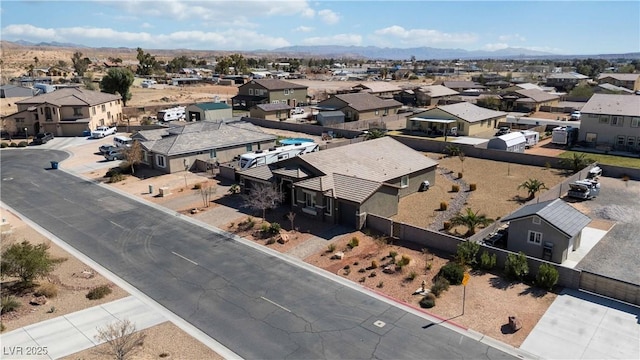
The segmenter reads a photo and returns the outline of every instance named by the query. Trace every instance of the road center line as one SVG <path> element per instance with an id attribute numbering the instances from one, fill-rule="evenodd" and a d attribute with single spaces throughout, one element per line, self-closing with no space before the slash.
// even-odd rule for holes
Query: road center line
<path id="1" fill-rule="evenodd" d="M 261 296 L 260 298 L 280 308 L 288 312 L 292 312 L 290 310 L 270 300 L 266 298 Z"/>
<path id="2" fill-rule="evenodd" d="M 109 222 L 116 226 L 124 230 L 125 228 L 122 226 L 112 221 Z"/>
<path id="3" fill-rule="evenodd" d="M 195 262 L 177 253 L 172 251 L 172 255 L 173 254 L 197 266 L 199 264 Z"/>

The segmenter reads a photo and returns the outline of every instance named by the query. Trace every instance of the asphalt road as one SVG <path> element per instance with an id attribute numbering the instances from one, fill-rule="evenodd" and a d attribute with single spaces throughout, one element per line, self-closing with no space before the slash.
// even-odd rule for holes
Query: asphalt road
<path id="1" fill-rule="evenodd" d="M 245 245 L 224 235 L 205 228 L 59 170 L 48 170 L 51 159 L 61 161 L 67 154 L 53 150 L 22 150 L 0 151 L 1 200 L 8 205 L 91 258 L 240 356 L 249 359 L 514 359 L 512 355 L 449 328 L 431 323 L 422 317 L 297 265 Z M 382 327 L 374 325 L 377 321 L 385 322 Z"/>

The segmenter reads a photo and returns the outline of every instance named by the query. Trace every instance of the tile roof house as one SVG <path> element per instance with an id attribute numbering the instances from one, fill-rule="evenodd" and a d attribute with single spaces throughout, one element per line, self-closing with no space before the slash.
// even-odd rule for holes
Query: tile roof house
<path id="1" fill-rule="evenodd" d="M 212 121 L 232 118 L 233 116 L 232 108 L 228 104 L 219 102 L 204 102 L 202 103 L 198 103 L 187 106 L 185 110 L 187 121 L 204 121 L 202 120 Z"/>
<path id="2" fill-rule="evenodd" d="M 526 255 L 543 259 L 557 263 L 561 263 L 566 260 L 570 252 L 578 249 L 580 245 L 582 230 L 591 222 L 590 218 L 561 199 L 557 199 L 524 206 L 500 221 L 509 223 L 508 233 L 507 250 L 515 252 L 523 251 Z"/>
<path id="3" fill-rule="evenodd" d="M 533 89 L 526 89 L 511 91 L 501 95 L 503 107 L 509 111 L 537 112 L 543 106 L 557 107 L 560 100 L 560 96 L 546 92 L 539 89 L 531 88 Z"/>
<path id="4" fill-rule="evenodd" d="M 37 91 L 33 88 L 15 85 L 4 85 L 0 86 L 0 98 L 29 97 L 34 96 Z"/>
<path id="5" fill-rule="evenodd" d="M 640 90 L 640 74 L 636 73 L 632 74 L 614 73 L 603 73 L 598 76 L 597 80 L 598 84 L 602 84 L 606 83 L 625 88 L 634 91 Z"/>
<path id="6" fill-rule="evenodd" d="M 398 199 L 416 192 L 425 180 L 434 185 L 437 162 L 389 137 L 383 137 L 376 139 L 306 154 L 264 166 L 248 169 L 240 173 L 241 182 L 245 189 L 250 189 L 254 182 L 270 182 L 279 187 L 285 196 L 285 204 L 291 206 L 293 210 L 325 222 L 345 224 L 360 229 L 364 223 L 364 215 L 368 213 L 389 217 L 398 213 Z"/>
<path id="7" fill-rule="evenodd" d="M 498 126 L 498 123 L 506 120 L 507 113 L 484 108 L 467 102 L 461 102 L 454 104 L 437 106 L 437 107 L 414 115 L 407 118 L 407 123 L 406 128 L 412 131 L 423 131 L 430 135 L 434 134 L 439 135 L 443 134 L 449 129 L 456 127 L 458 135 L 473 136 L 483 132 L 490 131 Z"/>
<path id="8" fill-rule="evenodd" d="M 150 167 L 166 173 L 173 173 L 192 169 L 198 160 L 205 163 L 223 163 L 232 161 L 235 157 L 254 150 L 265 149 L 274 146 L 277 138 L 276 136 L 262 132 L 259 128 L 249 123 L 233 119 L 235 120 L 201 121 L 164 129 L 142 130 L 131 137 L 140 142 L 143 152 L 143 163 Z"/>
<path id="9" fill-rule="evenodd" d="M 366 92 L 379 97 L 384 98 L 393 98 L 394 94 L 399 93 L 402 89 L 398 86 L 392 83 L 381 81 L 376 82 L 366 82 L 358 84 L 352 87 L 352 89 L 361 92 Z"/>
<path id="10" fill-rule="evenodd" d="M 121 96 L 77 88 L 63 88 L 48 93 L 35 96 L 16 102 L 17 112 L 3 118 L 5 126 L 22 129 L 26 127 L 29 133 L 51 132 L 56 136 L 82 136 L 85 130 L 95 130 L 96 127 L 104 125 L 114 125 L 123 119 Z"/>
<path id="11" fill-rule="evenodd" d="M 640 96 L 635 95 L 603 94 L 594 94 L 584 106 L 581 110 L 581 124 L 578 141 L 583 141 L 592 146 L 598 146 L 603 145 L 613 149 L 623 151 L 636 152 L 640 150 Z"/>
<path id="12" fill-rule="evenodd" d="M 557 88 L 560 90 L 569 91 L 574 87 L 581 84 L 586 82 L 590 77 L 574 72 L 568 73 L 553 73 L 548 76 L 546 80 L 546 85 Z"/>
<path id="13" fill-rule="evenodd" d="M 242 109 L 246 110 L 256 105 L 270 103 L 279 103 L 286 104 L 292 107 L 298 106 L 298 104 L 308 102 L 308 87 L 306 86 L 278 79 L 254 79 L 242 85 L 238 89 L 238 94 L 232 98 L 232 105 L 234 109 Z"/>
<path id="14" fill-rule="evenodd" d="M 463 91 L 472 89 L 479 90 L 481 91 L 486 89 L 486 87 L 485 86 L 475 82 L 471 81 L 444 81 L 443 80 L 442 85 L 450 89 L 452 89 L 459 92 L 463 92 Z"/>
<path id="15" fill-rule="evenodd" d="M 445 101 L 450 100 L 459 95 L 458 91 L 451 89 L 443 85 L 431 85 L 429 86 L 423 86 L 415 89 L 416 98 L 416 102 L 418 106 L 433 106 L 437 105 L 441 101 Z"/>
<path id="16" fill-rule="evenodd" d="M 250 117 L 271 120 L 285 120 L 290 117 L 290 114 L 292 107 L 284 103 L 270 103 L 266 104 L 261 104 L 255 105 L 249 109 L 250 111 Z"/>
<path id="17" fill-rule="evenodd" d="M 385 116 L 390 115 L 395 115 L 402 104 L 396 100 L 390 99 L 382 99 L 374 95 L 367 93 L 351 93 L 349 94 L 337 94 L 317 104 L 317 108 L 321 110 L 336 111 L 342 111 L 345 115 L 345 121 L 355 121 L 375 119 L 380 119 Z"/>

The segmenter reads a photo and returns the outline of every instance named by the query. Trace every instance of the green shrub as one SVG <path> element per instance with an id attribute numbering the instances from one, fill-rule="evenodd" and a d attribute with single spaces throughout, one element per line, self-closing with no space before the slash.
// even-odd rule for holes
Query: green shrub
<path id="1" fill-rule="evenodd" d="M 389 256 L 391 259 L 395 259 L 395 258 L 398 254 L 398 252 L 393 250 L 389 252 Z"/>
<path id="2" fill-rule="evenodd" d="M 280 233 L 281 229 L 281 225 L 279 223 L 273 222 L 275 223 L 271 223 L 269 229 L 269 233 L 274 235 Z"/>
<path id="3" fill-rule="evenodd" d="M 473 266 L 477 261 L 476 259 L 480 246 L 478 243 L 471 241 L 465 241 L 458 244 L 455 257 L 458 262 L 462 265 L 466 265 Z"/>
<path id="4" fill-rule="evenodd" d="M 121 174 L 122 173 L 118 173 L 112 175 L 109 180 L 109 183 L 116 183 L 125 180 L 125 175 Z"/>
<path id="5" fill-rule="evenodd" d="M 384 286 L 384 282 L 382 281 L 381 281 L 377 284 L 377 288 L 382 288 Z"/>
<path id="6" fill-rule="evenodd" d="M 422 308 L 431 308 L 435 306 L 435 300 L 436 298 L 434 294 L 429 293 L 422 298 L 419 303 Z"/>
<path id="7" fill-rule="evenodd" d="M 402 255 L 400 260 L 397 264 L 402 267 L 403 266 L 409 265 L 411 258 L 410 257 L 406 255 Z"/>
<path id="8" fill-rule="evenodd" d="M 237 184 L 232 184 L 228 190 L 229 194 L 231 194 L 231 195 L 240 193 L 241 189 L 239 185 Z"/>
<path id="9" fill-rule="evenodd" d="M 0 143 L 0 148 L 6 148 L 10 145 L 9 144 L 5 142 L 1 142 L 3 143 Z"/>
<path id="10" fill-rule="evenodd" d="M 14 142 L 13 142 L 9 144 L 9 147 L 15 148 L 18 147 L 18 144 Z"/>
<path id="11" fill-rule="evenodd" d="M 450 221 L 445 221 L 444 220 L 443 225 L 444 230 L 448 230 L 450 229 L 452 224 L 451 223 Z"/>
<path id="12" fill-rule="evenodd" d="M 557 269 L 553 265 L 542 263 L 538 269 L 538 273 L 536 277 L 536 284 L 540 287 L 548 290 L 552 290 L 557 283 L 559 278 L 559 274 Z"/>
<path id="13" fill-rule="evenodd" d="M 418 274 L 414 271 L 411 271 L 407 276 L 405 279 L 408 281 L 414 281 L 417 277 Z"/>
<path id="14" fill-rule="evenodd" d="M 17 146 L 18 147 L 27 147 L 28 145 L 27 141 L 20 141 Z"/>
<path id="15" fill-rule="evenodd" d="M 376 275 L 378 274 L 374 271 L 370 273 L 369 276 L 371 278 L 378 276 Z"/>
<path id="16" fill-rule="evenodd" d="M 448 280 L 441 276 L 437 276 L 435 279 L 434 283 L 431 287 L 430 292 L 436 296 L 436 297 L 440 297 L 441 293 L 449 289 L 450 284 Z"/>
<path id="17" fill-rule="evenodd" d="M 359 244 L 359 239 L 357 237 L 353 237 L 347 245 L 348 247 L 352 249 L 358 246 Z"/>
<path id="18" fill-rule="evenodd" d="M 360 283 L 364 283 L 366 281 L 366 277 L 361 277 L 359 280 Z"/>
<path id="19" fill-rule="evenodd" d="M 441 202 L 440 203 L 440 211 L 446 211 L 448 208 L 448 203 L 444 201 L 443 201 Z"/>
<path id="20" fill-rule="evenodd" d="M 336 250 L 336 245 L 332 243 L 333 244 L 329 244 L 327 248 L 327 252 L 332 253 Z"/>
<path id="21" fill-rule="evenodd" d="M 477 187 L 477 185 L 478 184 L 472 183 L 470 184 L 469 185 L 469 191 L 476 191 Z"/>
<path id="22" fill-rule="evenodd" d="M 517 280 L 521 280 L 527 275 L 529 271 L 526 256 L 522 251 L 517 254 L 508 254 L 505 262 L 505 266 L 504 270 L 507 277 L 511 279 Z"/>
<path id="23" fill-rule="evenodd" d="M 95 300 L 100 299 L 110 294 L 112 291 L 110 287 L 106 285 L 102 285 L 94 288 L 89 291 L 86 296 L 89 300 Z"/>
<path id="24" fill-rule="evenodd" d="M 21 304 L 15 297 L 11 296 L 2 296 L 1 299 L 1 303 L 0 314 L 3 314 L 17 310 L 21 305 Z"/>
<path id="25" fill-rule="evenodd" d="M 457 285 L 461 284 L 464 276 L 464 267 L 456 262 L 449 262 L 440 269 L 438 276 L 441 276 L 448 280 L 451 285 Z"/>
<path id="26" fill-rule="evenodd" d="M 481 254 L 480 261 L 480 267 L 485 270 L 490 270 L 494 267 L 495 267 L 497 261 L 497 257 L 495 253 L 490 255 L 486 250 Z"/>
<path id="27" fill-rule="evenodd" d="M 48 298 L 54 298 L 56 297 L 58 293 L 58 289 L 56 285 L 52 283 L 46 283 L 39 286 L 34 293 L 35 296 L 45 296 Z"/>
<path id="28" fill-rule="evenodd" d="M 264 235 L 266 235 L 270 233 L 270 229 L 271 225 L 268 223 L 263 223 L 261 226 L 260 232 Z"/>

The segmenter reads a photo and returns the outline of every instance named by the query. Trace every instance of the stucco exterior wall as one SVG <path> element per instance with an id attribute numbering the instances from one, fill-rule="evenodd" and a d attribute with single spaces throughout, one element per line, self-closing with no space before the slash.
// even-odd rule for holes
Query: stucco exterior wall
<path id="1" fill-rule="evenodd" d="M 390 216 L 396 215 L 398 211 L 398 189 L 390 186 L 383 186 L 380 188 L 360 206 L 360 212 L 372 213 L 387 217 Z"/>
<path id="2" fill-rule="evenodd" d="M 583 113 L 581 119 L 581 123 L 578 138 L 579 141 L 586 141 L 592 143 L 603 144 L 607 144 L 618 147 L 618 137 L 623 137 L 625 144 L 625 148 L 631 139 L 635 145 L 631 148 L 640 149 L 640 145 L 637 144 L 640 142 L 640 117 L 620 116 L 622 122 L 620 126 L 616 125 L 612 125 L 612 116 L 606 115 L 587 114 Z M 595 141 L 589 141 L 594 139 L 592 134 L 595 134 Z M 634 120 L 637 126 L 632 127 Z"/>
<path id="3" fill-rule="evenodd" d="M 543 245 L 547 242 L 553 243 L 553 249 L 550 261 L 557 263 L 562 263 L 567 257 L 569 242 L 568 238 L 557 230 L 541 219 L 540 224 L 533 224 L 533 217 L 527 217 L 525 218 L 511 221 L 509 225 L 507 246 L 507 250 L 515 252 L 522 252 L 531 257 L 542 258 L 543 254 Z M 529 230 L 543 233 L 540 245 L 534 244 L 528 242 L 527 238 Z"/>

